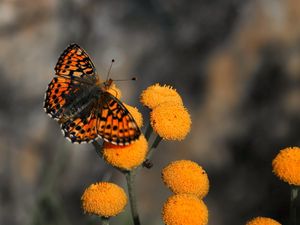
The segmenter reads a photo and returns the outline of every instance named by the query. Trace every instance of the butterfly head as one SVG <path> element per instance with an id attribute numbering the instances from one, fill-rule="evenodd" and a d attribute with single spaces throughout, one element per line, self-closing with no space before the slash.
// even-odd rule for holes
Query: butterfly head
<path id="1" fill-rule="evenodd" d="M 109 78 L 109 79 L 104 82 L 104 87 L 105 89 L 109 89 L 111 86 L 113 82 L 113 80 Z"/>

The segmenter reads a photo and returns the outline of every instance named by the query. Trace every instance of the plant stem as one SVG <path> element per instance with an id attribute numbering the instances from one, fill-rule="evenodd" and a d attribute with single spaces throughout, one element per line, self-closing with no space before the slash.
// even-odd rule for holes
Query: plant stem
<path id="1" fill-rule="evenodd" d="M 136 199 L 134 187 L 134 180 L 136 173 L 135 175 L 135 170 L 133 170 L 126 173 L 126 178 L 128 189 L 129 198 L 131 210 L 132 217 L 133 219 L 134 225 L 140 225 L 140 221 L 137 209 Z"/>
<path id="2" fill-rule="evenodd" d="M 109 218 L 105 217 L 101 217 L 102 219 L 102 225 L 109 225 Z"/>
<path id="3" fill-rule="evenodd" d="M 159 135 L 157 135 L 149 151 L 147 155 L 147 157 L 148 161 L 151 157 L 153 153 L 158 146 L 162 139 Z"/>
<path id="4" fill-rule="evenodd" d="M 290 211 L 290 224 L 293 225 L 297 225 L 297 220 L 296 205 L 296 201 L 298 194 L 298 187 L 296 186 L 291 186 L 291 194 Z"/>
<path id="5" fill-rule="evenodd" d="M 153 131 L 153 129 L 149 121 L 145 134 L 145 137 L 147 141 L 148 141 Z"/>
<path id="6" fill-rule="evenodd" d="M 102 147 L 97 141 L 93 141 L 92 143 L 94 147 L 96 152 L 101 159 L 103 157 L 102 152 Z"/>

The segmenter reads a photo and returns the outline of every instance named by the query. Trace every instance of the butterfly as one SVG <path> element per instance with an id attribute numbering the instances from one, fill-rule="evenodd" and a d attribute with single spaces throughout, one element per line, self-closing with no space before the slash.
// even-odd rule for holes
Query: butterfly
<path id="1" fill-rule="evenodd" d="M 110 93 L 108 91 L 112 83 L 111 79 L 104 82 L 100 80 L 93 63 L 86 51 L 76 44 L 72 44 L 63 51 L 55 67 L 55 76 L 49 84 L 45 95 L 44 108 L 45 112 L 53 118 L 58 121 L 65 137 L 73 143 L 83 143 L 90 142 L 100 137 L 105 141 L 117 145 L 127 145 L 133 142 L 139 138 L 141 132 L 133 117 L 122 103 L 122 102 Z"/>

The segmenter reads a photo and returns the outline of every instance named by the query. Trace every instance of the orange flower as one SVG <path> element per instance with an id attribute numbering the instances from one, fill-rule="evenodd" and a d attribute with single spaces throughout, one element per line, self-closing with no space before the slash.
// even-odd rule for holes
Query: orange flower
<path id="1" fill-rule="evenodd" d="M 82 206 L 85 213 L 93 214 L 105 217 L 109 217 L 114 216 L 118 214 L 123 210 L 127 203 L 127 196 L 122 188 L 112 183 L 106 182 L 101 182 L 94 184 L 90 185 L 84 192 L 81 198 L 82 202 Z"/>
<path id="2" fill-rule="evenodd" d="M 275 158 L 272 163 L 273 169 L 274 174 L 284 181 L 292 185 L 296 185 L 299 186 L 300 184 L 300 148 L 298 147 L 290 147 L 282 150 L 279 153 Z"/>
<path id="3" fill-rule="evenodd" d="M 281 225 L 280 223 L 270 218 L 264 217 L 257 217 L 247 222 L 246 225 Z"/>
<path id="4" fill-rule="evenodd" d="M 125 146 L 119 146 L 106 142 L 104 143 L 103 152 L 103 156 L 105 160 L 105 161 L 114 166 L 124 170 L 130 170 L 140 165 L 145 159 L 148 148 L 148 144 L 146 139 L 145 139 L 144 135 L 140 135 L 139 139 L 133 143 L 129 145 Z"/>
<path id="5" fill-rule="evenodd" d="M 140 97 L 141 103 L 151 109 L 162 103 L 168 102 L 172 102 L 183 105 L 182 100 L 180 96 L 175 89 L 174 89 L 170 86 L 166 85 L 162 86 L 160 84 L 156 84 L 149 87 L 145 90 L 142 93 Z"/>
<path id="6" fill-rule="evenodd" d="M 174 193 L 178 194 L 182 194 L 184 193 L 197 195 L 200 199 L 206 196 L 208 192 L 209 188 L 209 182 L 208 177 L 206 173 L 201 166 L 196 163 L 189 160 L 178 160 L 180 161 L 175 161 L 171 163 L 166 167 L 162 171 L 162 178 L 164 182 Z"/>
<path id="7" fill-rule="evenodd" d="M 183 140 L 189 132 L 191 127 L 191 119 L 189 114 L 186 108 L 185 108 L 180 104 L 172 102 L 167 102 L 157 106 L 151 111 L 150 118 L 150 122 L 153 129 L 159 136 L 167 140 Z"/>
<path id="8" fill-rule="evenodd" d="M 162 210 L 162 214 L 163 220 L 166 225 L 206 225 L 208 222 L 208 210 L 206 206 L 203 201 L 198 198 L 194 195 L 184 194 L 178 194 L 172 196 L 168 198 L 164 205 Z"/>

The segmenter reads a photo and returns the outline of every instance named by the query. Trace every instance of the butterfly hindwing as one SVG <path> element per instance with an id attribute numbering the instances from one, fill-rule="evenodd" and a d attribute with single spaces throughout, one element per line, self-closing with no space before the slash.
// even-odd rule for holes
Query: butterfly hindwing
<path id="1" fill-rule="evenodd" d="M 73 143 L 82 143 L 89 142 L 96 139 L 98 136 L 96 127 L 97 121 L 96 115 L 93 109 L 92 108 L 85 111 L 82 115 L 74 119 L 71 119 L 61 124 L 61 128 L 66 138 L 70 140 Z"/>
<path id="2" fill-rule="evenodd" d="M 97 124 L 98 134 L 106 141 L 119 145 L 126 145 L 131 143 L 136 140 L 140 136 L 141 132 L 134 119 L 124 105 L 116 98 L 108 92 L 103 92 L 100 98 L 100 108 L 98 113 L 98 117 Z"/>

